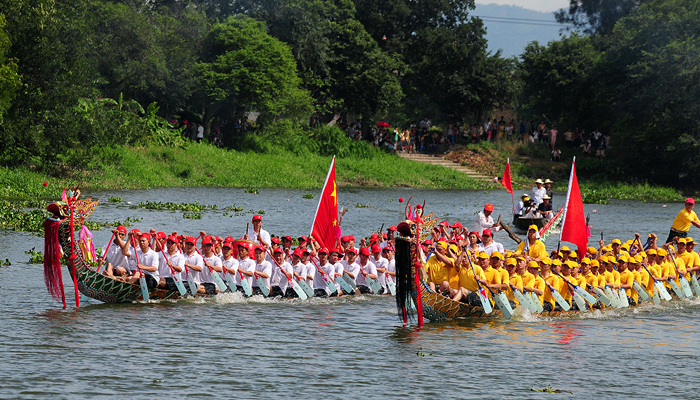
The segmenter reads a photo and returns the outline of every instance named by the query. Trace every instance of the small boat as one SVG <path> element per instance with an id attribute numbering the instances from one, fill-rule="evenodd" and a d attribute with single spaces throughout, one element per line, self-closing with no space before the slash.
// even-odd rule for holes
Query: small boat
<path id="1" fill-rule="evenodd" d="M 514 214 L 513 222 L 514 226 L 518 229 L 523 231 L 527 231 L 529 226 L 536 225 L 538 229 L 544 227 L 549 220 L 544 218 L 540 216 L 534 217 L 536 216 L 530 217 L 521 217 Z"/>

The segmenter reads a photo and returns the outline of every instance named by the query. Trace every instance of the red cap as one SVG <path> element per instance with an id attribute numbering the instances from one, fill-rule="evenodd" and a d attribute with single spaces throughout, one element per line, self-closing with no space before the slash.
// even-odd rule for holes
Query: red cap
<path id="1" fill-rule="evenodd" d="M 388 235 L 385 233 L 383 233 L 382 237 L 384 238 L 382 239 L 386 239 L 384 240 L 388 239 Z"/>
<path id="2" fill-rule="evenodd" d="M 360 255 L 364 255 L 369 256 L 371 253 L 369 248 L 367 247 L 362 247 L 360 250 Z"/>
<path id="3" fill-rule="evenodd" d="M 302 254 L 310 254 L 310 251 L 305 247 L 301 247 L 298 249 L 300 249 Z"/>
<path id="4" fill-rule="evenodd" d="M 318 254 L 327 254 L 328 256 L 329 252 L 328 249 L 324 247 L 318 250 Z"/>
<path id="5" fill-rule="evenodd" d="M 150 239 L 150 233 L 146 232 L 144 232 L 139 235 L 141 237 L 143 237 L 149 239 Z"/>
<path id="6" fill-rule="evenodd" d="M 290 242 L 293 242 L 293 238 L 292 240 L 291 236 L 285 236 L 282 238 Z"/>
<path id="7" fill-rule="evenodd" d="M 227 236 L 224 241 L 226 242 L 230 242 L 231 243 L 235 242 L 235 239 L 232 237 L 231 236 Z"/>
<path id="8" fill-rule="evenodd" d="M 220 238 L 222 237 L 216 236 L 213 238 L 217 241 L 215 242 L 220 242 L 224 239 Z"/>
<path id="9" fill-rule="evenodd" d="M 484 208 L 485 211 L 493 211 L 494 207 L 493 204 L 486 204 Z"/>
<path id="10" fill-rule="evenodd" d="M 397 231 L 397 227 L 396 226 L 392 226 L 387 229 L 390 231 L 395 231 L 395 232 Z"/>
<path id="11" fill-rule="evenodd" d="M 428 239 L 424 241 L 423 244 L 427 246 L 432 245 L 433 241 L 432 243 L 432 240 Z"/>
<path id="12" fill-rule="evenodd" d="M 206 235 L 202 241 L 202 245 L 213 245 L 213 241 L 211 237 L 212 236 Z"/>
<path id="13" fill-rule="evenodd" d="M 449 225 L 448 221 L 441 221 L 440 224 L 441 226 L 448 227 Z"/>
<path id="14" fill-rule="evenodd" d="M 379 239 L 379 236 L 376 234 L 372 234 L 370 237 L 371 240 L 378 239 Z"/>
<path id="15" fill-rule="evenodd" d="M 163 232 L 157 232 L 156 234 L 156 238 L 159 239 L 166 239 L 167 237 L 167 235 Z"/>
<path id="16" fill-rule="evenodd" d="M 125 234 L 127 233 L 127 228 L 123 226 L 118 226 L 117 229 L 118 232 Z"/>
<path id="17" fill-rule="evenodd" d="M 264 252 L 266 251 L 264 247 L 260 246 L 257 246 L 253 245 L 254 251 L 259 251 Z"/>
<path id="18" fill-rule="evenodd" d="M 274 238 L 273 239 L 272 237 L 271 242 L 277 244 L 281 244 L 280 239 L 276 237 Z"/>
<path id="19" fill-rule="evenodd" d="M 459 245 L 458 244 L 457 240 L 453 240 L 455 239 L 451 240 L 448 242 L 451 244 Z"/>
<path id="20" fill-rule="evenodd" d="M 693 204 L 693 205 L 695 204 L 695 200 L 692 198 L 687 198 L 686 200 L 686 204 Z"/>
<path id="21" fill-rule="evenodd" d="M 234 247 L 233 243 L 228 241 L 225 241 L 222 246 L 223 247 L 227 247 L 231 249 L 235 248 Z"/>
<path id="22" fill-rule="evenodd" d="M 461 235 L 458 235 L 454 238 L 457 240 L 462 240 L 465 238 Z"/>
<path id="23" fill-rule="evenodd" d="M 483 236 L 490 236 L 492 237 L 493 235 L 490 229 L 484 229 L 482 235 Z"/>
<path id="24" fill-rule="evenodd" d="M 348 243 L 350 241 L 355 241 L 355 239 L 353 235 L 348 235 L 347 238 Z"/>
<path id="25" fill-rule="evenodd" d="M 371 247 L 371 252 L 373 253 L 377 253 L 381 252 L 381 247 L 377 244 L 376 244 Z"/>
<path id="26" fill-rule="evenodd" d="M 340 256 L 342 256 L 342 249 L 334 248 L 332 249 L 330 249 L 329 254 L 336 253 Z"/>
<path id="27" fill-rule="evenodd" d="M 346 250 L 346 253 L 351 253 L 357 255 L 357 250 L 356 252 L 355 248 L 348 248 L 350 249 Z"/>
<path id="28" fill-rule="evenodd" d="M 293 253 L 292 254 L 292 255 L 300 257 L 303 255 L 302 249 L 300 248 L 296 248 L 298 249 L 295 249 Z"/>
<path id="29" fill-rule="evenodd" d="M 196 243 L 196 239 L 192 236 L 187 236 L 185 240 L 185 243 L 190 243 L 194 244 Z"/>
<path id="30" fill-rule="evenodd" d="M 308 237 L 304 236 L 300 236 L 299 239 L 300 242 L 306 242 L 308 241 Z"/>
<path id="31" fill-rule="evenodd" d="M 173 241 L 171 242 L 177 243 L 179 240 L 177 236 L 170 236 L 166 239 L 169 241 Z"/>
<path id="32" fill-rule="evenodd" d="M 344 243 L 351 241 L 348 238 L 348 236 L 344 236 L 342 237 L 341 238 L 341 242 Z"/>
<path id="33" fill-rule="evenodd" d="M 140 230 L 136 229 L 132 229 L 131 233 L 136 236 L 141 236 L 141 234 L 142 234 Z"/>
<path id="34" fill-rule="evenodd" d="M 278 254 L 276 253 L 284 254 L 284 252 L 281 247 L 280 249 L 279 247 L 273 250 L 273 254 Z"/>
<path id="35" fill-rule="evenodd" d="M 449 227 L 451 228 L 455 228 L 462 229 L 463 227 L 461 223 L 457 222 L 456 222 L 451 226 Z"/>
<path id="36" fill-rule="evenodd" d="M 389 251 L 393 251 L 393 248 L 390 246 L 385 246 L 382 250 L 382 252 Z"/>
<path id="37" fill-rule="evenodd" d="M 257 214 L 253 216 L 252 221 L 254 221 L 258 220 L 262 221 L 262 219 L 261 215 Z"/>

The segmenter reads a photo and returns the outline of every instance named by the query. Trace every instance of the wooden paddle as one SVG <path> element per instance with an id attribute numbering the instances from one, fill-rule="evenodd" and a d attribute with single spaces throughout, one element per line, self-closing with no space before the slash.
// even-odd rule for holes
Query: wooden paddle
<path id="1" fill-rule="evenodd" d="M 179 273 L 175 271 L 173 267 L 171 266 L 166 254 L 164 251 L 163 247 L 161 245 L 161 251 L 169 268 L 170 268 L 173 279 L 180 294 L 180 295 L 184 297 L 187 293 L 183 283 L 181 281 L 179 275 Z"/>
<path id="2" fill-rule="evenodd" d="M 144 273 L 139 266 L 140 262 L 138 256 L 137 249 L 134 242 L 134 237 L 132 236 L 131 244 L 133 248 L 137 264 L 137 269 L 139 273 L 139 282 L 141 290 L 143 301 L 149 301 L 149 293 L 146 282 L 145 278 Z"/>
<path id="3" fill-rule="evenodd" d="M 107 253 L 114 237 L 116 235 L 117 231 L 115 229 L 115 233 L 114 231 L 113 234 L 105 247 L 105 249 L 104 253 L 98 262 L 96 273 L 101 274 L 101 268 L 104 261 Z"/>

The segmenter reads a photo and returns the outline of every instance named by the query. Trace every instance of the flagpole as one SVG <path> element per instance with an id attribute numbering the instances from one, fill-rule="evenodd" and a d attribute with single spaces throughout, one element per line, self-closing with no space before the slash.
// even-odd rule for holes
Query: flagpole
<path id="1" fill-rule="evenodd" d="M 309 236 L 310 238 L 313 234 L 313 230 L 315 225 L 315 222 L 319 212 L 321 203 L 323 199 L 323 193 L 325 193 L 326 186 L 327 186 L 329 181 L 330 175 L 333 170 L 335 159 L 335 155 L 334 155 L 325 180 L 321 193 L 317 207 L 317 208 L 311 227 Z"/>
<path id="2" fill-rule="evenodd" d="M 572 161 L 572 166 L 570 174 L 570 177 L 568 185 L 566 199 L 564 205 L 564 210 L 562 216 L 562 223 L 560 233 L 559 245 L 561 242 L 561 236 L 564 231 L 564 227 L 566 222 L 566 218 L 568 207 L 572 186 L 574 169 L 575 165 L 575 155 Z"/>

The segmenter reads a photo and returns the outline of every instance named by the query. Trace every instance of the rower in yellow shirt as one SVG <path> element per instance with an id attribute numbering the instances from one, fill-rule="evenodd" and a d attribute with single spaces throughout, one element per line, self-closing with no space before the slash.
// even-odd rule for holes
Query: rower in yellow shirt
<path id="1" fill-rule="evenodd" d="M 691 225 L 700 228 L 700 220 L 693 210 L 695 203 L 693 198 L 686 199 L 684 208 L 678 213 L 674 220 L 667 239 L 665 243 L 671 243 L 675 237 L 686 237 Z"/>
<path id="2" fill-rule="evenodd" d="M 571 305 L 572 300 L 572 296 L 569 284 L 566 282 L 569 282 L 576 285 L 578 281 L 577 279 L 572 279 L 571 274 L 571 260 L 563 262 L 557 260 L 552 261 L 552 271 L 555 267 L 560 266 L 560 271 L 561 277 L 559 277 L 559 287 L 554 286 L 560 293 L 565 300 Z"/>
<path id="3" fill-rule="evenodd" d="M 552 295 L 550 286 L 556 290 L 561 286 L 560 279 L 551 272 L 551 265 L 552 261 L 547 256 L 544 259 L 540 261 L 540 275 L 544 280 L 546 282 L 543 299 L 543 305 L 544 311 L 561 311 L 561 308 Z"/>
<path id="4" fill-rule="evenodd" d="M 670 267 L 674 277 L 671 279 L 675 280 L 676 284 L 680 287 L 680 276 L 683 276 L 689 279 L 684 261 L 678 257 L 674 257 L 675 250 L 673 246 L 669 246 L 668 250 L 667 261 Z"/>
<path id="5" fill-rule="evenodd" d="M 651 247 L 645 252 L 647 257 L 646 269 L 643 270 L 647 275 L 647 282 L 646 289 L 650 296 L 653 296 L 656 290 L 655 285 L 655 279 L 658 280 L 657 278 L 660 274 L 659 268 L 656 262 L 657 251 Z"/>
<path id="6" fill-rule="evenodd" d="M 517 261 L 513 258 L 509 258 L 506 263 L 506 267 L 505 269 L 509 275 L 509 283 L 508 288 L 506 292 L 507 297 L 511 304 L 511 306 L 514 310 L 519 304 L 519 302 L 515 296 L 514 289 L 517 289 L 520 293 L 524 293 L 522 277 L 516 273 L 516 267 Z"/>
<path id="7" fill-rule="evenodd" d="M 479 261 L 482 266 L 489 287 L 496 292 L 502 288 L 502 284 L 501 275 L 499 271 L 493 268 L 492 264 L 489 260 L 490 258 L 488 254 L 482 251 L 479 255 Z M 491 299 L 491 291 L 486 292 Z"/>
<path id="8" fill-rule="evenodd" d="M 695 259 L 693 256 L 694 253 L 687 251 L 687 244 L 688 238 L 680 238 L 677 243 L 678 251 L 677 249 L 676 259 L 683 262 L 686 270 L 686 274 L 685 276 L 687 280 L 691 280 L 690 275 L 694 270 L 695 264 Z M 690 238 L 690 242 L 692 242 L 692 238 Z"/>
<path id="9" fill-rule="evenodd" d="M 627 256 L 621 256 L 618 265 L 618 271 L 620 275 L 620 285 L 628 299 L 628 303 L 633 306 L 637 304 L 638 299 L 638 295 L 633 289 L 634 275 L 628 268 Z"/>
<path id="10" fill-rule="evenodd" d="M 453 300 L 465 302 L 470 305 L 475 306 L 481 306 L 481 301 L 477 293 L 479 289 L 479 284 L 483 286 L 487 285 L 486 277 L 482 268 L 477 262 L 469 263 L 471 262 L 464 255 L 457 266 L 459 281 L 459 291 L 454 295 Z"/>
<path id="11" fill-rule="evenodd" d="M 495 251 L 491 253 L 490 260 L 492 267 L 493 268 L 498 271 L 501 276 L 501 280 L 502 284 L 500 290 L 506 291 L 505 290 L 509 289 L 508 282 L 510 278 L 510 275 L 507 270 L 503 267 L 504 259 L 503 255 L 499 251 Z"/>
<path id="12" fill-rule="evenodd" d="M 692 267 L 688 268 L 689 272 L 697 275 L 698 271 L 700 271 L 700 255 L 694 251 L 694 246 L 698 245 L 698 243 L 694 241 L 691 237 L 687 237 L 685 241 L 686 245 L 686 252 L 693 261 L 692 262 Z M 691 263 L 686 263 L 687 266 Z"/>
<path id="13" fill-rule="evenodd" d="M 447 242 L 439 241 L 435 247 L 432 257 L 426 262 L 429 275 L 429 286 L 432 291 L 436 291 L 436 286 L 440 292 L 449 291 L 450 287 L 449 282 L 450 270 L 454 268 L 454 260 L 447 255 L 447 250 L 448 246 Z"/>
<path id="14" fill-rule="evenodd" d="M 523 255 L 535 260 L 540 260 L 547 256 L 547 252 L 544 243 L 537 239 L 538 229 L 536 225 L 530 225 L 528 229 L 527 239 L 520 243 L 517 248 L 515 252 L 516 255 Z"/>

